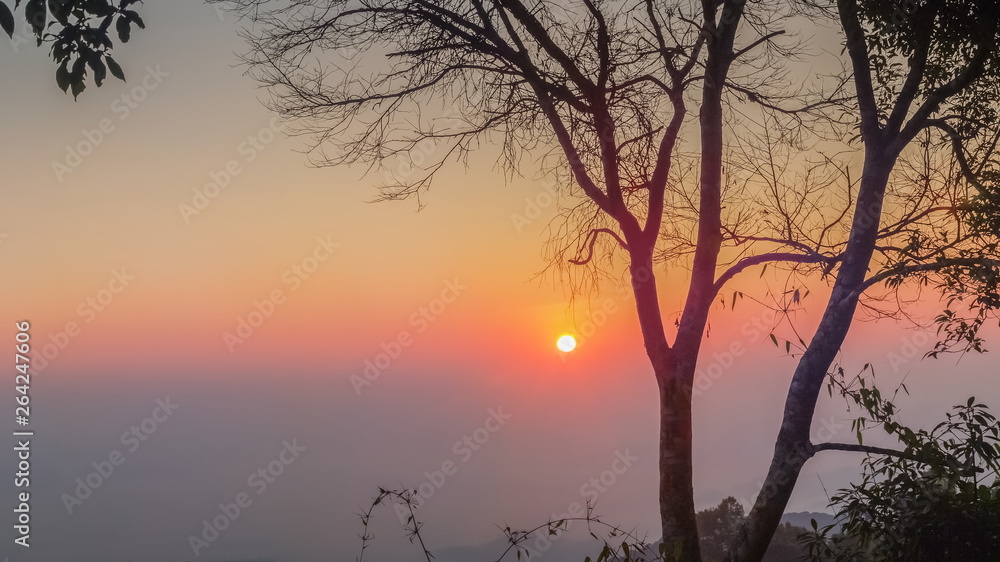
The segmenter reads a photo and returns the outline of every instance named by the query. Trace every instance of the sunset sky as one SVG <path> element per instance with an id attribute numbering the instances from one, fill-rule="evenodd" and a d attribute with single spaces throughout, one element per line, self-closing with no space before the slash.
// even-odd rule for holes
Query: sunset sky
<path id="1" fill-rule="evenodd" d="M 11 561 L 135 562 L 196 560 L 188 539 L 243 491 L 253 502 L 197 559 L 307 562 L 353 559 L 360 544 L 357 513 L 381 487 L 418 487 L 448 461 L 457 468 L 418 511 L 435 548 L 488 543 L 502 536 L 497 526 L 531 527 L 596 493 L 599 514 L 657 538 L 657 396 L 651 368 L 644 353 L 632 299 L 612 283 L 571 305 L 568 288 L 537 274 L 546 266 L 541 250 L 558 205 L 542 204 L 541 215 L 524 226 L 511 217 L 546 199 L 543 185 L 528 179 L 505 180 L 489 145 L 462 165 L 445 167 L 417 213 L 416 202 L 369 203 L 381 178 L 360 168 L 309 168 L 302 139 L 286 137 L 260 100 L 265 94 L 235 63 L 244 46 L 234 17 L 192 0 L 142 4 L 146 28 L 115 54 L 129 79 L 88 88 L 76 103 L 57 88 L 47 49 L 0 39 L 0 65 L 3 69 L 0 236 L 2 337 L 13 343 L 16 321 L 30 320 L 37 362 L 32 384 L 34 516 L 31 552 L 4 546 Z M 794 362 L 769 341 L 766 310 L 744 299 L 734 311 L 718 305 L 700 363 L 720 373 L 695 398 L 695 501 L 701 510 L 732 494 L 749 507 L 766 472 Z M 905 377 L 912 396 L 901 400 L 904 422 L 936 423 L 946 409 L 971 395 L 1000 408 L 992 355 L 921 361 L 934 333 L 886 322 L 856 324 L 843 355 L 845 366 L 875 365 L 881 387 L 892 389 Z M 857 475 L 857 455 L 825 452 L 807 464 L 787 511 L 824 511 L 830 493 Z M 813 430 L 819 440 L 853 441 L 849 420 L 857 414 L 824 394 Z M 70 514 L 64 498 L 117 449 L 125 460 Z M 668 325 L 682 305 L 687 271 L 676 267 L 657 270 Z M 274 461 L 293 440 L 305 449 L 259 495 L 247 477 Z M 391 553 L 407 548 L 391 508 L 378 511 L 380 537 L 372 551 Z M 121 438 L 168 400 L 178 407 L 132 450 Z M 751 272 L 732 287 L 763 299 L 783 278 Z M 816 280 L 797 325 L 808 334 L 825 297 L 824 284 Z M 636 459 L 603 492 L 587 486 L 621 455 Z M 562 354 L 555 340 L 564 333 L 580 335 L 577 350 Z M 212 181 L 229 184 L 209 199 L 204 187 Z M 9 483 L 0 497 L 5 507 L 14 504 Z M 474 451 L 462 439 L 488 436 Z M 937 311 L 933 302 L 917 311 L 926 319 Z M 8 384 L 0 393 L 12 405 L 13 387 Z"/>

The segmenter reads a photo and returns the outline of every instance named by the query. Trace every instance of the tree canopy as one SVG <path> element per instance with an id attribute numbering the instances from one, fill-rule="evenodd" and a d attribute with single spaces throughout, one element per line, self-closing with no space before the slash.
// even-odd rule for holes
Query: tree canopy
<path id="1" fill-rule="evenodd" d="M 111 54 L 114 44 L 112 32 L 122 44 L 129 41 L 133 26 L 145 29 L 145 23 L 133 8 L 140 0 L 67 0 L 27 0 L 24 4 L 23 19 L 27 26 L 24 39 L 32 38 L 38 47 L 44 43 L 50 45 L 50 54 L 57 66 L 56 81 L 60 89 L 77 97 L 83 92 L 89 79 L 99 88 L 109 74 L 125 81 L 125 72 Z M 15 12 L 23 0 L 14 0 L 13 6 L 5 0 L 0 2 L 0 28 L 13 40 L 16 29 Z"/>
<path id="2" fill-rule="evenodd" d="M 972 397 L 946 414 L 945 420 L 930 429 L 910 429 L 899 422 L 895 397 L 885 398 L 879 390 L 858 379 L 849 388 L 841 384 L 838 389 L 862 410 L 863 415 L 854 422 L 859 432 L 870 426 L 880 427 L 899 441 L 902 449 L 864 458 L 862 480 L 833 495 L 830 502 L 843 526 L 838 532 L 833 526 L 816 527 L 803 541 L 809 552 L 809 559 L 818 562 L 850 561 L 855 562 L 954 562 L 991 559 L 1000 547 L 1000 425 L 987 407 Z"/>

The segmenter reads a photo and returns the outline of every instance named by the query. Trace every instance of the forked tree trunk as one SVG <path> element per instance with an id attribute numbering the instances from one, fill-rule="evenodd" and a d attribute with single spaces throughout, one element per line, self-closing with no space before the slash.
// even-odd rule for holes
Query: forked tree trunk
<path id="1" fill-rule="evenodd" d="M 660 397 L 659 474 L 659 505 L 663 539 L 667 546 L 668 555 L 681 562 L 701 562 L 693 499 L 692 466 L 692 418 L 690 386 L 694 371 L 683 367 L 694 363 L 690 361 L 678 361 L 678 352 L 668 346 L 663 328 L 652 265 L 651 246 L 647 251 L 636 246 L 633 250 L 630 272 L 645 347 L 656 376 Z"/>
<path id="2" fill-rule="evenodd" d="M 894 137 L 878 142 L 871 142 L 866 147 L 864 170 L 851 232 L 842 263 L 823 317 L 812 340 L 797 365 L 786 398 L 782 423 L 777 438 L 769 471 L 730 557 L 733 562 L 759 562 L 763 557 L 783 513 L 803 465 L 813 454 L 810 431 L 816 404 L 828 372 L 848 333 L 858 301 L 858 290 L 866 277 L 876 241 L 887 181 L 899 152 L 894 143 Z"/>
<path id="3" fill-rule="evenodd" d="M 726 0 L 720 3 L 706 1 L 703 5 L 708 52 L 699 118 L 701 137 L 701 153 L 698 232 L 690 286 L 673 348 L 668 345 L 663 327 L 652 268 L 652 255 L 659 232 L 635 233 L 624 227 L 631 259 L 630 271 L 645 347 L 656 376 L 660 398 L 659 470 L 660 474 L 659 503 L 663 541 L 666 546 L 667 559 L 679 562 L 702 562 L 693 500 L 692 435 L 691 391 L 697 358 L 715 291 L 714 284 L 722 238 L 721 212 L 722 186 L 723 124 L 722 99 L 725 82 L 732 61 L 735 36 L 745 5 L 745 0 Z"/>

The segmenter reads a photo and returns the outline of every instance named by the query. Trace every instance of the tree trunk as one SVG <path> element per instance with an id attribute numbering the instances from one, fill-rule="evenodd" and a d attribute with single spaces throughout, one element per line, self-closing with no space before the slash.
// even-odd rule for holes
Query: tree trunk
<path id="1" fill-rule="evenodd" d="M 715 295 L 714 285 L 721 242 L 723 123 L 722 99 L 726 77 L 733 59 L 733 47 L 736 33 L 745 5 L 745 0 L 726 0 L 720 4 L 703 2 L 705 30 L 708 35 L 708 51 L 699 119 L 701 135 L 701 166 L 698 231 L 690 285 L 674 346 L 668 346 L 662 324 L 652 269 L 652 255 L 658 232 L 629 235 L 630 271 L 645 347 L 655 373 L 660 394 L 659 501 L 663 541 L 666 546 L 667 559 L 679 562 L 701 562 L 701 555 L 693 500 L 692 425 L 691 391 L 696 363 L 710 308 Z"/>
<path id="2" fill-rule="evenodd" d="M 670 348 L 667 342 L 662 322 L 652 267 L 652 244 L 645 248 L 637 244 L 632 247 L 630 274 L 645 347 L 656 377 L 660 396 L 659 476 L 659 502 L 663 539 L 667 546 L 667 554 L 679 562 L 701 562 L 693 499 L 692 466 L 692 416 L 690 391 L 693 369 L 685 369 L 683 365 L 694 365 L 691 361 L 678 361 L 678 351 Z"/>
<path id="3" fill-rule="evenodd" d="M 693 497 L 692 438 L 692 414 L 690 396 L 676 371 L 670 373 L 658 374 L 660 397 L 660 445 L 659 468 L 660 473 L 659 502 L 663 539 L 666 546 L 667 559 L 688 562 L 700 562 L 701 558 Z"/>
<path id="4" fill-rule="evenodd" d="M 850 328 L 858 301 L 858 289 L 866 277 L 877 237 L 886 185 L 899 152 L 891 138 L 867 144 L 863 175 L 851 232 L 842 263 L 823 317 L 813 338 L 797 365 L 786 398 L 783 417 L 767 476 L 730 556 L 732 562 L 759 562 L 763 557 L 783 513 L 803 465 L 814 454 L 809 435 L 818 397 L 830 368 Z"/>

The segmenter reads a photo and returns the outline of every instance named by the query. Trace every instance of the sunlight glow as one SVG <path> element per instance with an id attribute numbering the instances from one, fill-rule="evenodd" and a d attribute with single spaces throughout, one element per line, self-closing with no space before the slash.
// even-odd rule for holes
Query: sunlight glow
<path id="1" fill-rule="evenodd" d="M 574 337 L 570 335 L 564 335 L 559 337 L 557 341 L 557 345 L 558 349 L 564 352 L 569 352 L 576 348 L 576 341 Z"/>

